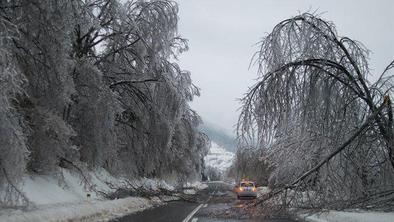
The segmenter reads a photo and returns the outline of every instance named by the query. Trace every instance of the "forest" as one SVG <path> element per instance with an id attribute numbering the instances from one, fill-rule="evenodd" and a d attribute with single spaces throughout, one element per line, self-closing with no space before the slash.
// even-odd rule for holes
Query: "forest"
<path id="1" fill-rule="evenodd" d="M 175 2 L 166 0 L 142 1 L 96 0 L 17 0 L 13 1 L 1 0 L 0 7 L 0 187 L 0 206 L 24 205 L 27 200 L 18 188 L 24 174 L 50 174 L 62 178 L 61 168 L 73 169 L 81 174 L 102 167 L 113 175 L 131 178 L 164 178 L 182 183 L 188 180 L 200 179 L 203 166 L 203 158 L 208 151 L 209 139 L 197 130 L 202 119 L 188 106 L 195 96 L 199 96 L 199 88 L 192 83 L 190 72 L 182 69 L 177 63 L 177 56 L 188 49 L 188 42 L 177 33 L 178 7 Z"/>

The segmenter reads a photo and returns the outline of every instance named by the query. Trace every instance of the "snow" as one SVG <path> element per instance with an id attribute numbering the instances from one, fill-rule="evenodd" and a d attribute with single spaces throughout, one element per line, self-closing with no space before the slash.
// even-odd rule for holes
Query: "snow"
<path id="1" fill-rule="evenodd" d="M 199 181 L 194 181 L 196 182 L 188 182 L 182 187 L 185 188 L 191 188 L 195 190 L 203 190 L 207 188 L 209 186 L 205 183 L 203 183 Z"/>
<path id="2" fill-rule="evenodd" d="M 167 183 L 166 181 L 162 180 L 153 179 L 147 178 L 143 178 L 139 180 L 134 180 L 131 182 L 135 185 L 134 186 L 140 187 L 144 187 L 145 189 L 156 190 L 156 192 L 160 188 L 166 189 L 171 191 L 175 190 L 175 188 L 174 186 Z"/>
<path id="3" fill-rule="evenodd" d="M 260 197 L 269 193 L 271 190 L 269 187 L 265 186 L 260 186 L 262 187 L 257 187 L 257 193 L 258 197 Z"/>
<path id="4" fill-rule="evenodd" d="M 48 175 L 32 175 L 24 177 L 24 183 L 22 187 L 22 190 L 33 204 L 38 205 L 48 204 L 65 203 L 83 201 L 87 199 L 87 195 L 90 194 L 90 198 L 94 200 L 95 199 L 102 200 L 102 197 L 92 190 L 87 189 L 82 180 L 78 174 L 65 169 L 61 169 L 64 179 L 60 184 L 59 179 Z M 175 190 L 174 186 L 170 185 L 166 182 L 162 180 L 144 178 L 126 181 L 126 178 L 116 178 L 112 176 L 106 171 L 104 169 L 100 169 L 93 172 L 86 173 L 96 190 L 100 193 L 109 193 L 114 191 L 118 188 L 125 187 L 130 187 L 130 183 L 135 187 L 142 187 L 151 190 L 159 190 L 159 188 L 170 190 Z"/>
<path id="5" fill-rule="evenodd" d="M 143 210 L 148 208 L 154 206 L 155 202 L 144 198 L 129 197 L 124 199 L 100 201 L 99 200 L 65 204 L 58 204 L 46 206 L 44 205 L 40 206 L 36 209 L 26 212 L 20 210 L 16 210 L 0 213 L 0 221 L 14 222 L 22 222 L 27 221 L 31 222 L 50 221 L 85 221 L 83 220 L 92 221 L 104 221 Z"/>
<path id="6" fill-rule="evenodd" d="M 311 214 L 303 214 L 298 217 L 308 222 L 372 222 L 370 221 L 377 222 L 394 222 L 394 212 L 375 212 L 355 211 L 351 212 L 351 211 L 347 212 L 343 211 L 328 211 L 326 212 L 317 213 Z"/>
<path id="7" fill-rule="evenodd" d="M 184 194 L 193 195 L 197 193 L 197 191 L 203 190 L 209 187 L 208 186 L 208 185 L 199 181 L 194 181 L 196 182 L 188 182 L 183 185 L 183 192 Z"/>
<path id="8" fill-rule="evenodd" d="M 24 177 L 24 182 L 21 187 L 21 190 L 30 201 L 31 205 L 26 210 L 6 209 L 0 210 L 0 221 L 66 221 L 71 220 L 76 221 L 87 220 L 92 221 L 97 221 L 114 218 L 135 212 L 176 199 L 176 197 L 169 197 L 163 196 L 149 199 L 136 197 L 130 197 L 122 199 L 112 200 L 107 200 L 92 190 L 87 189 L 81 177 L 78 173 L 63 169 L 61 169 L 61 176 L 56 177 L 47 175 L 28 175 Z M 89 172 L 85 175 L 94 185 L 95 190 L 102 192 L 109 193 L 121 187 L 130 187 L 130 183 L 135 187 L 143 187 L 146 189 L 156 190 L 163 188 L 174 191 L 174 187 L 162 180 L 144 178 L 136 180 L 127 180 L 124 178 L 115 178 L 102 168 L 93 172 Z M 201 186 L 201 184 L 196 183 L 195 186 Z"/>
<path id="9" fill-rule="evenodd" d="M 196 194 L 196 190 L 194 189 L 187 189 L 183 190 L 184 195 L 185 194 L 192 195 Z"/>
<path id="10" fill-rule="evenodd" d="M 77 173 L 69 171 L 70 170 L 60 169 L 64 179 L 60 180 L 54 176 L 46 175 L 29 175 L 25 177 L 23 185 L 21 189 L 29 200 L 35 205 L 39 205 L 52 204 L 78 202 L 86 200 L 89 193 L 92 199 L 103 199 L 93 191 L 86 189 L 85 185 L 80 177 Z M 115 191 L 105 183 L 109 182 L 117 187 L 123 186 L 122 181 L 111 176 L 103 170 L 99 170 L 96 172 L 91 172 L 87 175 L 90 179 L 92 184 L 94 184 L 96 189 L 103 192 Z"/>
<path id="11" fill-rule="evenodd" d="M 231 165 L 234 158 L 235 154 L 226 150 L 222 147 L 213 141 L 212 140 L 210 150 L 208 154 L 204 159 L 206 166 L 210 166 L 214 168 L 215 168 L 221 172 L 225 172 Z"/>

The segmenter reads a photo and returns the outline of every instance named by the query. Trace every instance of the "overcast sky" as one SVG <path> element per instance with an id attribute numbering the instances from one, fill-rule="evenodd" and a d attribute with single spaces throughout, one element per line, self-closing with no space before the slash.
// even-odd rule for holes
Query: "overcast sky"
<path id="1" fill-rule="evenodd" d="M 202 89 L 202 95 L 193 102 L 192 106 L 202 117 L 204 121 L 212 123 L 230 132 L 234 132 L 233 127 L 237 123 L 239 103 L 237 99 L 241 97 L 254 82 L 257 76 L 255 68 L 248 69 L 251 57 L 257 48 L 255 44 L 279 22 L 290 17 L 306 11 L 324 13 L 322 17 L 334 22 L 340 35 L 361 41 L 366 47 L 372 51 L 370 63 L 373 73 L 381 73 L 385 67 L 394 57 L 394 0 L 279 0 L 178 0 L 180 12 L 179 33 L 185 38 L 189 39 L 190 50 L 180 57 L 180 63 L 183 68 L 191 71 L 194 83 Z"/>

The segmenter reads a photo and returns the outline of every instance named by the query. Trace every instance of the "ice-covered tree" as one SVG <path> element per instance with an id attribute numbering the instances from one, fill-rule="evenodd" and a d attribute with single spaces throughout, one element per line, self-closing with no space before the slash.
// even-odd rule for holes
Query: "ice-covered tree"
<path id="1" fill-rule="evenodd" d="M 284 188 L 304 187 L 318 192 L 319 196 L 315 198 L 316 202 L 342 200 L 352 200 L 387 191 L 387 187 L 392 186 L 394 182 L 393 175 L 394 170 L 393 119 L 391 99 L 392 93 L 392 79 L 389 73 L 393 63 L 388 66 L 375 83 L 370 83 L 367 78 L 372 74 L 368 64 L 368 50 L 359 42 L 346 37 L 339 36 L 333 23 L 324 20 L 316 15 L 305 13 L 283 21 L 276 25 L 272 31 L 262 39 L 259 50 L 253 60 L 258 67 L 259 79 L 242 100 L 243 106 L 238 125 L 238 130 L 241 144 L 255 145 L 269 152 L 271 160 L 275 163 L 275 169 L 271 177 L 271 182 L 275 187 Z"/>
<path id="2" fill-rule="evenodd" d="M 16 110 L 17 97 L 24 93 L 23 86 L 25 78 L 17 67 L 16 61 L 12 53 L 13 39 L 19 38 L 20 34 L 13 23 L 3 18 L 0 18 L 0 192 L 0 207 L 6 207 L 11 206 L 17 202 L 22 201 L 27 201 L 23 194 L 18 188 L 18 184 L 21 180 L 24 173 L 28 154 L 27 145 L 28 128 L 23 120 L 22 116 Z"/>
<path id="3" fill-rule="evenodd" d="M 7 203 L 10 193 L 14 192 L 12 198 L 20 199 L 17 185 L 26 168 L 29 173 L 56 174 L 61 178 L 61 167 L 76 170 L 86 184 L 91 185 L 85 171 L 102 167 L 115 175 L 121 175 L 127 178 L 150 177 L 173 179 L 181 178 L 179 182 L 199 178 L 203 169 L 203 157 L 207 152 L 207 138 L 197 130 L 200 119 L 188 104 L 200 91 L 192 84 L 190 72 L 182 70 L 177 63 L 177 56 L 188 48 L 187 41 L 177 34 L 178 8 L 176 2 L 167 0 L 135 1 L 100 0 L 16 0 L 12 1 L 0 1 L 0 69 L 1 73 L 0 114 L 2 124 L 0 130 L 1 167 L 0 188 L 13 190 L 0 198 L 2 203 Z"/>

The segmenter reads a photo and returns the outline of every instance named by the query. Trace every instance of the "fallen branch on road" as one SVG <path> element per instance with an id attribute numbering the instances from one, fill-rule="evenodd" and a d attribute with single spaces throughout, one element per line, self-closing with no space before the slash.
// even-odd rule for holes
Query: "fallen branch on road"
<path id="1" fill-rule="evenodd" d="M 192 203 L 198 202 L 196 197 L 193 195 L 183 194 L 182 191 L 176 190 L 171 190 L 163 188 L 158 188 L 157 190 L 149 189 L 148 189 L 141 185 L 138 185 L 134 184 L 130 181 L 126 180 L 125 182 L 127 183 L 128 187 L 122 187 L 116 188 L 112 185 L 113 189 L 117 189 L 113 192 L 105 195 L 106 199 L 112 199 L 110 200 L 123 198 L 132 196 L 137 197 L 142 197 L 147 198 L 164 196 L 175 197 L 187 202 L 194 202 Z"/>

